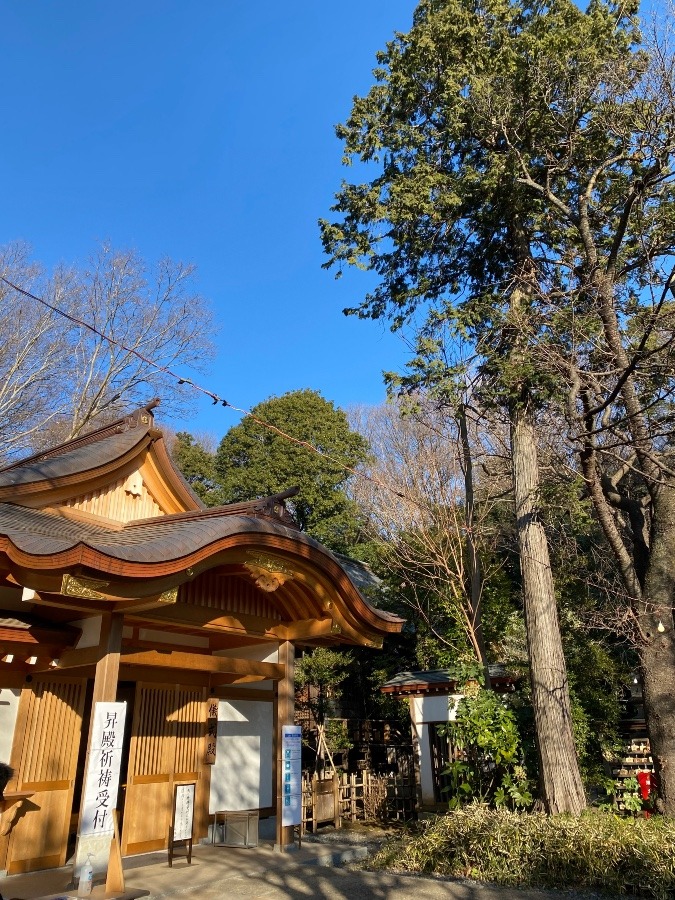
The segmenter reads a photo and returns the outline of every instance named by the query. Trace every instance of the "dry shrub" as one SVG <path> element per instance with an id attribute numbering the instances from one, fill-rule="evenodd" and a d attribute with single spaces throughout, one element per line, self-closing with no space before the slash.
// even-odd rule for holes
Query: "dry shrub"
<path id="1" fill-rule="evenodd" d="M 608 813 L 590 812 L 578 818 L 495 810 L 476 804 L 424 822 L 417 833 L 388 843 L 373 860 L 375 867 L 485 880 L 503 885 L 598 891 L 615 895 L 631 895 L 665 900 L 675 897 L 675 821 L 664 819 L 622 819 Z"/>

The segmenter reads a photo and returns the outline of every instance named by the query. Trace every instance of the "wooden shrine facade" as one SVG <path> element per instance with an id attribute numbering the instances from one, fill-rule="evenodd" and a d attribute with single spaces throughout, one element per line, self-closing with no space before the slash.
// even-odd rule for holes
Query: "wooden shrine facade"
<path id="1" fill-rule="evenodd" d="M 5 790 L 0 832 L 0 868 L 9 874 L 64 865 L 71 856 L 81 810 L 84 770 L 94 703 L 127 701 L 127 714 L 119 794 L 114 800 L 121 818 L 122 851 L 125 855 L 166 848 L 174 785 L 196 781 L 195 838 L 206 836 L 210 809 L 223 803 L 241 804 L 277 814 L 277 842 L 281 849 L 292 839 L 281 826 L 281 767 L 275 765 L 282 725 L 293 723 L 293 664 L 296 646 L 343 644 L 380 646 L 384 635 L 401 630 L 402 620 L 368 605 L 337 558 L 298 529 L 280 496 L 206 510 L 174 467 L 148 407 L 102 429 L 0 471 L 0 761 L 11 764 L 15 775 Z"/>

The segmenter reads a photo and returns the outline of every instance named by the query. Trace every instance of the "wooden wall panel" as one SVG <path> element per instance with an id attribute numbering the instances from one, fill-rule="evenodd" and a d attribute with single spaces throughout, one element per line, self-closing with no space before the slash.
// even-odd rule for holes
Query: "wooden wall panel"
<path id="1" fill-rule="evenodd" d="M 176 738 L 174 768 L 174 775 L 184 775 L 186 781 L 188 775 L 198 772 L 204 755 L 203 745 L 204 741 L 204 731 L 203 690 L 182 688 L 177 691 L 177 705 L 175 717 L 176 725 Z"/>
<path id="2" fill-rule="evenodd" d="M 126 488 L 129 478 L 125 477 L 108 486 L 66 501 L 65 506 L 117 521 L 126 522 L 137 519 L 161 516 L 164 512 L 139 476 L 138 483 L 140 495 L 136 496 L 128 492 Z"/>
<path id="3" fill-rule="evenodd" d="M 122 839 L 122 853 L 128 855 L 166 848 L 172 809 L 174 786 L 177 782 L 197 781 L 195 806 L 195 837 L 205 836 L 207 820 L 204 808 L 208 809 L 209 768 L 204 762 L 207 688 L 179 685 L 160 685 L 141 682 L 137 684 L 136 702 L 132 731 Z"/>
<path id="4" fill-rule="evenodd" d="M 26 805 L 26 811 L 17 822 L 10 836 L 7 855 L 7 872 L 12 874 L 65 865 L 67 842 L 77 765 L 86 683 L 86 679 L 40 679 L 23 690 L 19 718 L 25 724 L 17 730 L 12 758 L 17 766 L 17 789 L 36 792 Z"/>
<path id="5" fill-rule="evenodd" d="M 166 686 L 144 686 L 137 692 L 138 702 L 135 714 L 135 727 L 132 733 L 130 752 L 129 770 L 136 776 L 154 776 L 167 771 L 171 740 L 171 724 L 170 720 L 174 701 L 174 688 Z"/>

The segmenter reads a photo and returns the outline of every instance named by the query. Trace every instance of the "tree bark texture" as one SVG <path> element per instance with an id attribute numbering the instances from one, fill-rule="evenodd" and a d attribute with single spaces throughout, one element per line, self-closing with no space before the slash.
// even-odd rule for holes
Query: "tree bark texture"
<path id="1" fill-rule="evenodd" d="M 673 608 L 675 600 L 675 488 L 661 484 L 653 492 L 652 527 L 650 557 L 645 582 L 645 589 L 637 613 L 642 635 L 641 662 L 645 709 L 651 748 L 660 795 L 660 812 L 675 817 L 675 638 Z"/>
<path id="2" fill-rule="evenodd" d="M 567 673 L 560 632 L 552 573 L 546 535 L 538 514 L 539 474 L 534 424 L 528 410 L 518 406 L 511 414 L 511 443 L 517 531 L 518 537 L 536 738 L 540 767 L 540 781 L 543 800 L 548 814 L 567 813 L 577 815 L 585 808 L 586 802 L 574 742 Z"/>
<path id="3" fill-rule="evenodd" d="M 670 483 L 659 464 L 649 421 L 639 395 L 629 356 L 623 344 L 614 301 L 616 286 L 611 277 L 598 278 L 599 312 L 607 345 L 618 368 L 626 374 L 621 389 L 621 395 L 628 417 L 628 424 L 639 467 L 651 498 L 651 524 L 648 548 L 644 545 L 640 525 L 631 518 L 630 523 L 633 530 L 632 555 L 637 576 L 644 584 L 642 591 L 632 590 L 629 582 L 624 581 L 631 594 L 641 633 L 640 655 L 647 726 L 659 789 L 659 806 L 662 813 L 675 816 L 675 635 L 673 629 L 673 605 L 675 598 L 675 487 Z"/>
<path id="4" fill-rule="evenodd" d="M 470 585 L 471 626 L 479 664 L 484 666 L 486 686 L 490 688 L 490 677 L 482 621 L 482 592 L 483 584 L 481 563 L 476 547 L 475 510 L 472 451 L 468 431 L 465 405 L 461 405 L 458 410 L 457 418 L 461 442 L 465 488 L 465 511 L 466 551 Z"/>

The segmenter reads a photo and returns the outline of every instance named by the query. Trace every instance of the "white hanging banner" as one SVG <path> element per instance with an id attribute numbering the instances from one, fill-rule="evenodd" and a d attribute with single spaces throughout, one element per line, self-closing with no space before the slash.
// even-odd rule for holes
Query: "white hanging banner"
<path id="1" fill-rule="evenodd" d="M 300 825 L 302 820 L 302 788 L 301 777 L 302 773 L 301 752 L 302 726 L 288 725 L 283 725 L 282 730 L 281 764 L 282 776 L 282 826 L 289 826 Z"/>
<path id="2" fill-rule="evenodd" d="M 86 765 L 86 771 L 75 859 L 74 876 L 78 877 L 82 866 L 90 855 L 95 877 L 107 872 L 111 841 L 114 833 L 113 811 L 117 803 L 127 702 L 96 702 L 94 706 L 90 749 Z"/>
<path id="3" fill-rule="evenodd" d="M 126 703 L 113 703 L 97 702 L 94 707 L 94 717 L 79 831 L 80 835 L 94 835 L 113 834 L 114 829 L 112 812 L 116 805 L 118 792 L 126 712 Z"/>

